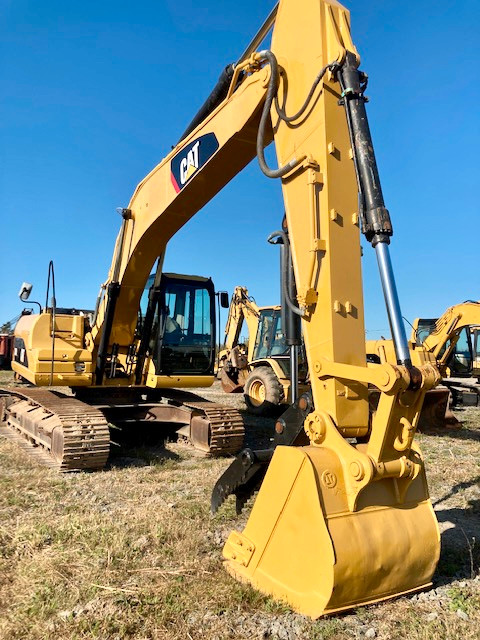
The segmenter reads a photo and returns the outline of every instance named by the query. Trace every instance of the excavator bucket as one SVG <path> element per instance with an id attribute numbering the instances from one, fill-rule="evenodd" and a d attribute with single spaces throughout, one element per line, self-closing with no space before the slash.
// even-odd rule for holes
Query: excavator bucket
<path id="1" fill-rule="evenodd" d="M 278 446 L 275 451 L 244 532 L 231 532 L 223 551 L 227 570 L 237 579 L 250 583 L 262 592 L 287 603 L 298 611 L 313 618 L 419 590 L 429 586 L 439 555 L 439 530 L 428 495 L 428 491 L 423 471 L 411 483 L 403 501 L 399 505 L 397 480 L 389 478 L 369 483 L 360 494 L 356 510 L 352 512 L 348 507 L 342 468 L 339 458 L 332 450 L 324 447 L 290 447 Z"/>
<path id="2" fill-rule="evenodd" d="M 461 427 L 461 424 L 449 408 L 450 390 L 445 387 L 440 386 L 428 391 L 425 396 L 418 424 L 418 430 L 424 433 L 434 430 L 451 429 L 457 429 Z"/>
<path id="3" fill-rule="evenodd" d="M 457 429 L 461 428 L 461 423 L 449 408 L 450 392 L 448 388 L 440 386 L 428 391 L 425 395 L 417 427 L 418 431 L 424 433 L 439 431 L 446 429 Z M 369 389 L 369 397 L 370 409 L 373 413 L 376 411 L 380 395 L 379 391 L 375 389 Z"/>

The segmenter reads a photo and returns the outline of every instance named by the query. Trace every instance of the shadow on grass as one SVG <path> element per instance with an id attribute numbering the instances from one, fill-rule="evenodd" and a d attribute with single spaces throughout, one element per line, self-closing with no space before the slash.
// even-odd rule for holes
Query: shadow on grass
<path id="1" fill-rule="evenodd" d="M 165 447 L 168 442 L 177 440 L 174 432 L 152 427 L 139 422 L 136 426 L 125 429 L 116 429 L 111 432 L 112 441 L 108 463 L 111 468 L 127 467 L 160 466 L 169 463 L 175 463 L 181 460 L 181 456 Z"/>
<path id="2" fill-rule="evenodd" d="M 478 429 L 470 428 L 469 425 L 460 421 L 462 425 L 460 428 L 452 429 L 447 426 L 444 428 L 429 429 L 421 432 L 422 436 L 445 437 L 452 438 L 452 440 L 470 440 L 476 442 L 480 442 L 480 430 Z"/>
<path id="3" fill-rule="evenodd" d="M 450 582 L 455 579 L 472 579 L 479 573 L 480 565 L 480 499 L 469 500 L 468 506 L 464 508 L 457 507 L 443 510 L 436 510 L 437 519 L 441 523 L 448 523 L 452 525 L 441 534 L 441 553 L 436 575 L 439 582 Z"/>
<path id="4" fill-rule="evenodd" d="M 439 499 L 432 503 L 434 507 L 440 504 L 461 491 L 475 485 L 480 485 L 480 474 L 474 478 L 469 480 L 458 483 L 451 488 L 449 492 Z"/>

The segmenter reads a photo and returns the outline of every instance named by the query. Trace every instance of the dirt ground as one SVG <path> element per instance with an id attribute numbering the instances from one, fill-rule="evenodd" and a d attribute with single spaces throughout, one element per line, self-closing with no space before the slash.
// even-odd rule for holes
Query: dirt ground
<path id="1" fill-rule="evenodd" d="M 110 639 L 251 639 L 303 640 L 373 638 L 387 639 L 480 639 L 480 409 L 469 409 L 456 414 L 463 423 L 462 430 L 418 436 L 425 455 L 431 496 L 442 532 L 442 553 L 431 591 L 357 609 L 344 615 L 313 621 L 292 612 L 287 607 L 231 579 L 222 567 L 221 550 L 231 529 L 243 529 L 249 510 L 236 517 L 232 498 L 214 517 L 209 512 L 210 491 L 230 460 L 204 458 L 186 446 L 173 443 L 117 451 L 105 472 L 60 474 L 35 464 L 11 443 L 0 438 L 0 638 L 29 640 L 93 638 Z M 265 444 L 272 430 L 272 421 L 247 418 L 248 442 Z M 201 395 L 244 409 L 242 396 L 226 396 L 216 388 L 200 391 Z M 0 372 L 0 384 L 10 384 L 12 374 Z"/>

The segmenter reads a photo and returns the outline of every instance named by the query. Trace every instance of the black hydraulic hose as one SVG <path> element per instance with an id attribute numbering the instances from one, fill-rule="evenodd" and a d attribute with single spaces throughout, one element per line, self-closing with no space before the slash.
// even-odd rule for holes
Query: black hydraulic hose
<path id="1" fill-rule="evenodd" d="M 275 105 L 277 112 L 279 116 L 284 122 L 289 123 L 293 122 L 301 117 L 308 107 L 315 91 L 318 85 L 323 78 L 327 70 L 331 68 L 333 64 L 329 64 L 322 68 L 320 72 L 317 75 L 315 79 L 304 103 L 300 109 L 295 114 L 291 116 L 287 116 L 285 111 L 280 105 L 278 99 L 278 91 L 275 97 Z"/>
<path id="2" fill-rule="evenodd" d="M 184 139 L 205 120 L 226 97 L 234 74 L 234 64 L 230 64 L 224 68 L 215 86 L 188 126 L 179 139 L 178 144 Z"/>
<path id="3" fill-rule="evenodd" d="M 287 274 L 287 270 L 282 271 L 282 289 L 284 293 L 286 302 L 288 306 L 293 312 L 301 317 L 305 317 L 306 313 L 306 310 L 299 307 L 292 301 L 288 285 Z M 281 237 L 285 247 L 285 263 L 289 265 L 290 257 L 289 241 L 286 233 L 282 230 L 278 230 L 273 232 L 268 236 L 267 241 L 271 243 L 276 237 Z"/>
<path id="4" fill-rule="evenodd" d="M 281 178 L 287 174 L 301 162 L 302 162 L 305 156 L 301 157 L 300 159 L 294 158 L 284 166 L 276 169 L 271 169 L 267 164 L 265 159 L 264 150 L 265 129 L 270 113 L 272 103 L 277 93 L 278 85 L 278 64 L 275 56 L 270 50 L 265 50 L 259 53 L 261 58 L 267 60 L 270 66 L 270 75 L 268 87 L 258 130 L 256 146 L 257 157 L 261 171 L 269 178 Z"/>
<path id="5" fill-rule="evenodd" d="M 310 90 L 304 103 L 297 113 L 287 117 L 286 111 L 280 105 L 278 99 L 278 78 L 279 76 L 277 60 L 273 52 L 264 49 L 259 55 L 262 59 L 267 60 L 270 66 L 270 77 L 265 101 L 259 126 L 257 137 L 257 156 L 260 167 L 262 171 L 267 177 L 274 178 L 281 178 L 292 170 L 304 160 L 305 156 L 298 158 L 293 158 L 289 163 L 277 169 L 271 169 L 265 161 L 264 150 L 265 129 L 273 101 L 275 100 L 275 107 L 279 117 L 286 123 L 290 123 L 302 116 L 310 104 L 315 91 L 328 69 L 335 69 L 336 63 L 331 63 L 322 68 L 315 78 Z"/>

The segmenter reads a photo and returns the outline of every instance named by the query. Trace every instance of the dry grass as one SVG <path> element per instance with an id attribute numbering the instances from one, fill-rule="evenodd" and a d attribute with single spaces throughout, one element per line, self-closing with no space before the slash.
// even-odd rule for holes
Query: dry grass
<path id="1" fill-rule="evenodd" d="M 362 608 L 345 616 L 313 622 L 290 612 L 287 608 L 232 580 L 221 567 L 221 549 L 230 529 L 241 527 L 246 518 L 236 519 L 232 504 L 227 504 L 216 517 L 209 514 L 209 492 L 228 460 L 207 460 L 178 445 L 169 444 L 166 449 L 144 448 L 129 452 L 127 459 L 118 454 L 105 472 L 61 475 L 34 465 L 10 443 L 0 440 L 0 638 L 17 639 L 129 638 L 182 639 L 213 638 L 344 639 L 364 636 L 368 628 L 375 629 L 377 638 L 472 639 L 480 637 L 480 582 L 478 578 L 480 534 L 480 414 L 472 409 L 461 416 L 466 426 L 459 432 L 420 437 L 426 455 L 431 491 L 442 529 L 442 556 L 436 578 L 436 592 L 425 597 L 402 598 L 377 606 Z M 222 395 L 221 400 L 238 404 L 241 399 Z M 11 374 L 1 373 L 0 383 L 5 384 Z M 213 390 L 204 395 L 219 398 Z M 459 617 L 458 610 L 469 617 L 465 620 Z"/>

